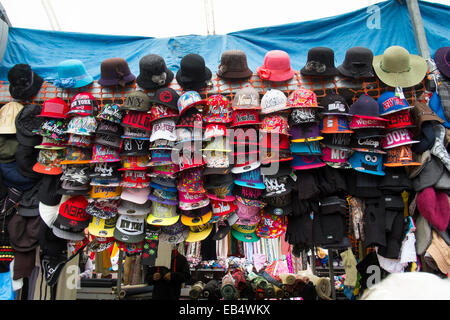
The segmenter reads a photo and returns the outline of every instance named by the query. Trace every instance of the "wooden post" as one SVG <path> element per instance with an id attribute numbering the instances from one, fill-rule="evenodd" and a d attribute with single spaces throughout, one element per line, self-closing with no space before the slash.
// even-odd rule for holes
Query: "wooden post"
<path id="1" fill-rule="evenodd" d="M 414 33 L 416 44 L 417 49 L 419 54 L 425 59 L 430 59 L 430 54 L 426 36 L 421 15 L 418 2 L 417 0 L 406 0 L 406 2 L 408 9 Z"/>

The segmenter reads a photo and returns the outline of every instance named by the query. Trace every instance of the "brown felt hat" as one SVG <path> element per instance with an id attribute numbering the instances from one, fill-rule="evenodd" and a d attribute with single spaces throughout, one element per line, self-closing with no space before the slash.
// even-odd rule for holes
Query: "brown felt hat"
<path id="1" fill-rule="evenodd" d="M 252 72 L 249 68 L 247 64 L 247 59 L 246 55 L 243 51 L 239 50 L 228 50 L 223 53 L 221 57 L 221 62 L 218 68 L 217 74 L 220 78 L 229 79 L 244 79 L 252 77 Z"/>
<path id="2" fill-rule="evenodd" d="M 105 60 L 101 64 L 101 77 L 97 82 L 102 86 L 112 86 L 119 85 L 123 87 L 128 83 L 132 82 L 137 78 L 131 72 L 128 64 L 126 60 L 122 58 L 110 58 Z"/>

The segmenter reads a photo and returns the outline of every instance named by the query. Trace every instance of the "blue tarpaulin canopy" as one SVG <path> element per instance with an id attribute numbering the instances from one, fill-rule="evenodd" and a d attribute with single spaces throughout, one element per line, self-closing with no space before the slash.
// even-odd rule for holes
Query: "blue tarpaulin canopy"
<path id="1" fill-rule="evenodd" d="M 103 60 L 113 57 L 120 57 L 127 60 L 134 75 L 139 75 L 139 59 L 148 54 L 157 54 L 163 57 L 171 70 L 176 72 L 182 57 L 189 53 L 197 53 L 204 57 L 206 65 L 215 73 L 219 64 L 221 55 L 225 50 L 238 49 L 246 53 L 250 69 L 254 71 L 262 64 L 267 51 L 278 49 L 289 52 L 293 69 L 301 69 L 306 63 L 308 50 L 313 47 L 324 46 L 334 49 L 336 65 L 342 64 L 347 48 L 358 46 L 370 48 L 377 55 L 382 54 L 387 47 L 394 45 L 404 46 L 410 53 L 418 54 L 407 6 L 395 0 L 377 3 L 378 11 L 363 9 L 332 17 L 311 21 L 245 30 L 222 35 L 211 35 L 207 36 L 193 35 L 165 38 L 118 36 L 47 31 L 10 27 L 8 33 L 8 41 L 3 60 L 0 66 L 0 80 L 7 80 L 7 71 L 17 63 L 26 63 L 31 65 L 32 69 L 44 78 L 56 78 L 56 66 L 62 61 L 68 59 L 78 59 L 83 61 L 89 73 L 97 80 L 100 76 L 100 65 Z M 440 47 L 449 46 L 448 29 L 446 22 L 450 20 L 450 6 L 419 1 L 420 9 L 431 55 Z"/>

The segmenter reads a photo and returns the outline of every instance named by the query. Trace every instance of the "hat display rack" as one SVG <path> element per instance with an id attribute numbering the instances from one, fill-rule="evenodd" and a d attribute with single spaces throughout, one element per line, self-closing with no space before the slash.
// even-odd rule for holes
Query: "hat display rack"
<path id="1" fill-rule="evenodd" d="M 233 79 L 233 68 L 221 66 L 217 75 L 208 69 L 201 57 L 189 57 L 203 68 L 200 74 L 190 73 L 189 65 L 175 76 L 164 64 L 161 70 L 146 69 L 151 75 L 134 77 L 122 58 L 115 62 L 122 64 L 121 80 L 110 85 L 85 77 L 82 87 L 68 87 L 62 78 L 53 84 L 45 80 L 39 91 L 32 99 L 21 103 L 43 104 L 44 127 L 38 132 L 43 138 L 35 171 L 42 174 L 61 176 L 59 193 L 65 196 L 61 202 L 76 198 L 67 204 L 85 212 L 81 225 L 85 226 L 90 215 L 89 229 L 94 240 L 103 241 L 104 247 L 118 245 L 120 269 L 125 254 L 148 253 L 148 245 L 158 238 L 173 245 L 185 242 L 189 261 L 193 264 L 198 256 L 197 244 L 216 232 L 215 240 L 222 240 L 226 235 L 238 242 L 237 249 L 241 256 L 245 252 L 243 244 L 262 240 L 268 248 L 270 240 L 286 236 L 292 214 L 297 219 L 310 209 L 314 214 L 311 248 L 289 236 L 288 273 L 304 270 L 310 264 L 316 289 L 324 268 L 329 271 L 329 292 L 321 295 L 327 299 L 336 299 L 335 260 L 343 249 L 349 248 L 360 261 L 376 252 L 374 246 L 384 247 L 380 252 L 384 258 L 396 259 L 399 250 L 394 233 L 404 223 L 414 224 L 413 220 L 402 221 L 403 213 L 412 210 L 405 205 L 403 191 L 413 190 L 412 185 L 396 188 L 393 176 L 420 171 L 424 165 L 413 153 L 415 144 L 419 144 L 421 131 L 414 126 L 414 113 L 409 111 L 419 102 L 423 103 L 427 87 L 425 78 L 411 86 L 403 88 L 389 86 L 382 80 L 388 64 L 388 50 L 374 61 L 385 61 L 384 69 L 374 68 L 376 72 L 351 70 L 351 62 L 334 67 L 334 55 L 332 49 L 319 47 L 311 49 L 305 67 L 300 70 L 291 70 L 287 53 L 280 50 L 267 55 L 262 66 L 254 74 L 248 69 L 240 51 L 230 52 L 239 56 L 242 71 Z M 282 135 L 277 150 L 279 158 L 273 161 L 273 155 L 260 144 L 257 150 L 265 155 L 259 164 L 248 160 L 244 165 L 229 164 L 230 172 L 222 170 L 234 155 L 225 143 L 227 129 L 254 127 L 268 141 L 271 133 Z M 389 232 L 380 229 L 384 238 L 355 235 L 355 215 L 358 210 L 376 215 L 379 211 L 374 199 L 383 199 L 383 209 L 396 214 Z M 293 290 L 295 280 L 289 281 L 275 273 L 264 276 L 246 273 L 247 281 L 256 293 L 266 280 L 274 289 Z M 60 211 L 55 235 L 69 241 L 84 241 L 80 229 L 69 227 L 73 218 Z M 210 139 L 200 138 L 200 150 L 194 150 L 191 160 L 180 156 L 175 163 L 168 157 L 178 148 L 193 148 L 196 142 L 194 120 L 202 120 L 200 131 L 205 134 L 207 128 Z M 355 180 L 348 193 L 337 186 L 324 186 L 327 171 L 342 176 L 347 174 Z M 320 190 L 314 196 L 292 200 L 297 194 L 303 197 L 300 181 L 310 174 Z M 432 127 L 437 137 L 434 146 L 429 148 L 435 158 L 447 160 L 440 145 L 444 143 L 440 129 Z M 279 93 L 287 99 L 283 107 L 265 106 L 264 97 Z M 66 108 L 64 115 L 46 114 L 45 103 L 55 101 Z M 8 83 L 0 81 L 0 104 L 17 101 L 10 96 Z M 228 269 L 220 290 L 227 298 L 227 283 L 234 283 L 242 278 Z M 357 136 L 356 145 L 353 140 L 337 146 L 330 142 L 332 135 Z M 367 51 L 357 47 L 346 58 L 351 59 L 352 55 L 369 62 Z M 264 166 L 278 161 L 280 172 L 264 174 Z M 195 163 L 195 153 L 201 150 L 214 157 Z M 361 185 L 373 185 L 380 194 L 364 194 L 364 187 L 355 191 Z M 284 63 L 283 70 L 271 70 L 271 59 Z M 301 260 L 301 268 L 293 268 L 293 249 Z M 155 81 L 148 90 L 139 86 L 138 81 Z M 324 247 L 328 251 L 317 265 L 317 257 Z M 145 96 L 140 102 L 130 102 L 127 98 Z M 367 202 L 364 209 L 355 201 L 355 197 Z M 266 262 L 275 263 L 277 254 L 272 253 Z M 161 57 L 153 55 L 145 57 L 150 61 L 159 61 Z M 340 230 L 328 230 L 326 225 L 337 224 Z M 385 81 L 392 84 L 398 79 L 391 75 Z M 69 135 L 75 136 L 76 142 L 68 143 Z M 177 84 L 177 79 L 185 79 L 183 85 Z M 108 78 L 116 77 L 109 69 Z M 291 208 L 304 201 L 300 208 Z M 420 78 L 420 69 L 414 76 Z"/>

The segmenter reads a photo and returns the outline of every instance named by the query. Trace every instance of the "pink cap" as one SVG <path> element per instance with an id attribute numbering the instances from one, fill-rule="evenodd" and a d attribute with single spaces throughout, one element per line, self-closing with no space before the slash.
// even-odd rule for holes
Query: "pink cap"
<path id="1" fill-rule="evenodd" d="M 239 218 L 236 224 L 243 225 L 253 225 L 258 223 L 261 219 L 260 208 L 258 207 L 245 205 L 239 201 L 235 201 L 236 206 L 237 204 L 237 209 L 236 214 L 237 214 Z"/>
<path id="2" fill-rule="evenodd" d="M 372 128 L 385 128 L 386 122 L 378 119 L 369 119 L 360 117 L 356 115 L 354 115 L 350 123 L 350 129 Z"/>
<path id="3" fill-rule="evenodd" d="M 286 81 L 291 79 L 294 75 L 294 71 L 291 66 L 289 54 L 287 52 L 280 50 L 273 50 L 266 53 L 264 60 L 263 66 L 257 67 L 256 71 L 259 75 L 261 79 L 271 81 Z"/>
<path id="4" fill-rule="evenodd" d="M 210 199 L 203 193 L 198 193 L 194 194 L 180 191 L 179 194 L 179 207 L 183 210 L 192 210 L 204 207 L 210 204 Z"/>
<path id="5" fill-rule="evenodd" d="M 122 191 L 120 198 L 134 203 L 140 204 L 144 204 L 147 200 L 150 193 L 150 189 L 148 188 L 123 188 Z"/>
<path id="6" fill-rule="evenodd" d="M 337 148 L 328 147 L 324 147 L 322 150 L 322 160 L 326 162 L 343 163 L 347 162 L 349 154 L 349 151 L 344 150 Z"/>
<path id="7" fill-rule="evenodd" d="M 385 137 L 383 137 L 381 142 L 382 144 L 382 148 L 384 149 L 388 149 L 404 145 L 406 145 L 420 142 L 418 141 L 412 140 L 412 137 L 410 131 L 406 129 L 401 129 L 392 131 L 386 133 Z"/>

